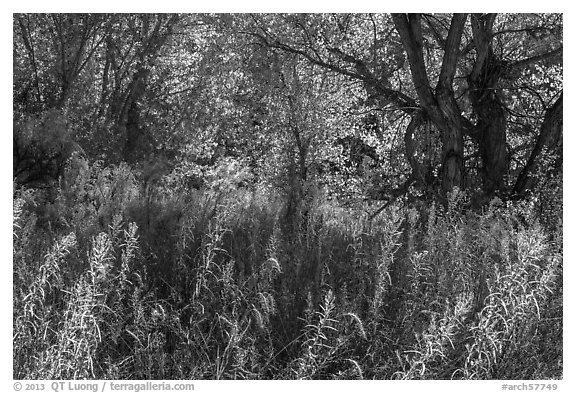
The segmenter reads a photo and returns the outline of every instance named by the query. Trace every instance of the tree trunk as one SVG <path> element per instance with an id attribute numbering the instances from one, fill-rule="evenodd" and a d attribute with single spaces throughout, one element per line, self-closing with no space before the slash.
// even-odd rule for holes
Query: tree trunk
<path id="1" fill-rule="evenodd" d="M 473 134 L 478 145 L 482 163 L 482 169 L 483 189 L 486 195 L 492 195 L 505 187 L 505 176 L 508 171 L 509 162 L 506 147 L 506 114 L 496 90 L 499 72 L 497 71 L 498 65 L 491 61 L 487 61 L 481 73 L 482 77 L 470 78 L 469 82 L 471 89 L 470 95 L 474 111 L 478 120 Z"/>
<path id="2" fill-rule="evenodd" d="M 453 84 L 459 52 L 459 47 L 462 35 L 467 18 L 467 14 L 454 14 L 444 46 L 444 55 L 441 70 L 435 92 L 431 87 L 427 72 L 423 54 L 423 42 L 421 24 L 421 14 L 393 14 L 393 19 L 407 54 L 413 81 L 420 103 L 427 117 L 431 119 L 442 135 L 442 170 L 441 177 L 443 190 L 448 193 L 455 187 L 463 188 L 464 182 L 463 137 L 464 121 L 454 95 Z"/>
<path id="3" fill-rule="evenodd" d="M 138 157 L 138 153 L 146 153 L 146 140 L 143 128 L 141 124 L 140 114 L 139 101 L 144 95 L 146 87 L 146 81 L 149 71 L 142 66 L 138 64 L 136 73 L 134 75 L 133 80 L 127 100 L 125 104 L 125 114 L 122 118 L 126 132 L 126 138 L 123 155 L 126 162 L 134 162 Z"/>
<path id="4" fill-rule="evenodd" d="M 467 14 L 454 14 L 445 44 L 444 53 L 439 79 L 436 89 L 436 98 L 441 116 L 436 116 L 435 122 L 439 127 L 442 133 L 443 150 L 442 177 L 443 192 L 449 192 L 455 187 L 462 189 L 464 185 L 464 150 L 463 135 L 464 123 L 461 112 L 454 95 L 453 84 L 460 50 L 459 48 L 462 35 L 467 18 Z"/>
<path id="5" fill-rule="evenodd" d="M 505 176 L 508 171 L 509 162 L 506 147 L 506 113 L 498 95 L 497 87 L 502 71 L 502 64 L 493 53 L 492 44 L 493 35 L 492 28 L 496 15 L 492 14 L 475 15 L 471 19 L 474 42 L 476 49 L 476 60 L 468 81 L 472 106 L 477 119 L 472 135 L 478 145 L 482 163 L 481 175 L 483 183 L 482 187 L 485 194 L 489 196 L 505 188 Z"/>
<path id="6" fill-rule="evenodd" d="M 442 134 L 443 147 L 442 161 L 442 187 L 444 192 L 451 192 L 455 186 L 463 190 L 465 174 L 464 172 L 463 147 L 463 137 L 461 129 L 459 126 L 447 121 L 440 125 Z"/>

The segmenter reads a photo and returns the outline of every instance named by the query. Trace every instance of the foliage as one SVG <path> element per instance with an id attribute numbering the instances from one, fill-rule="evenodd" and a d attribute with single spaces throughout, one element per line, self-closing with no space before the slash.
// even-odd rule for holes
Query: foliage
<path id="1" fill-rule="evenodd" d="M 557 14 L 270 14 L 248 15 L 121 14 L 14 14 L 13 319 L 14 379 L 562 379 L 563 151 L 562 16 Z"/>
<path id="2" fill-rule="evenodd" d="M 371 221 L 364 212 L 346 210 L 319 196 L 311 205 L 307 220 L 300 222 L 297 233 L 285 228 L 281 198 L 220 185 L 183 196 L 162 192 L 148 196 L 138 192 L 138 183 L 131 183 L 129 168 L 98 168 L 109 179 L 98 186 L 102 193 L 97 218 L 90 220 L 70 212 L 92 209 L 89 201 L 76 199 L 60 206 L 65 223 L 38 226 L 30 192 L 17 190 L 14 202 L 14 378 L 215 379 L 332 379 L 559 378 L 562 374 L 562 239 L 546 234 L 533 207 L 525 204 L 507 205 L 495 199 L 487 210 L 476 214 L 466 209 L 467 195 L 455 190 L 446 209 L 437 204 L 429 208 L 394 210 Z"/>

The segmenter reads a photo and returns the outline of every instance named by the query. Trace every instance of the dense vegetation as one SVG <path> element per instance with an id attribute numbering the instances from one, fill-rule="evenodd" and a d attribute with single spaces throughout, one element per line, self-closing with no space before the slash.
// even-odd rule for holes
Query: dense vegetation
<path id="1" fill-rule="evenodd" d="M 14 379 L 549 379 L 562 377 L 562 15 L 553 14 L 314 14 L 310 15 L 14 14 L 13 249 Z"/>

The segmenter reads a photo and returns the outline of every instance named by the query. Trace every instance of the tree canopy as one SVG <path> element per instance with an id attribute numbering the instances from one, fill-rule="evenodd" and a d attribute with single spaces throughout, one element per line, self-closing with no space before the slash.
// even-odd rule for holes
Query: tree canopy
<path id="1" fill-rule="evenodd" d="M 547 179 L 560 177 L 562 157 L 562 15 L 554 14 L 247 14 L 232 15 L 100 14 L 15 14 L 14 19 L 14 59 L 15 177 L 22 182 L 33 174 L 33 155 L 51 155 L 39 146 L 31 154 L 32 139 L 24 137 L 25 124 L 59 114 L 69 130 L 55 136 L 36 135 L 40 145 L 47 145 L 45 139 L 65 137 L 79 144 L 90 159 L 136 163 L 161 154 L 179 165 L 211 164 L 224 157 L 242 158 L 259 181 L 286 181 L 327 185 L 336 193 L 349 192 L 374 200 L 388 200 L 407 195 L 442 195 L 456 186 L 485 201 L 496 195 L 505 198 L 525 198 Z"/>

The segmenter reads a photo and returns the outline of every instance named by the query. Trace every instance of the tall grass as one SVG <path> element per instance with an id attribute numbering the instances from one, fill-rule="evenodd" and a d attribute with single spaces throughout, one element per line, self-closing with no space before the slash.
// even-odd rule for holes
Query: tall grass
<path id="1" fill-rule="evenodd" d="M 39 191 L 19 190 L 14 195 L 14 341 L 14 379 L 55 379 L 104 378 L 123 379 L 467 379 L 562 378 L 562 228 L 546 229 L 529 205 L 503 203 L 495 199 L 483 212 L 468 211 L 466 196 L 455 190 L 446 206 L 392 207 L 372 220 L 365 212 L 319 198 L 306 204 L 308 210 L 286 217 L 282 198 L 271 191 L 256 191 L 227 185 L 219 178 L 217 187 L 188 191 L 168 176 L 142 186 L 128 166 L 103 168 L 97 162 L 67 190 L 61 190 L 56 198 L 48 199 Z"/>

